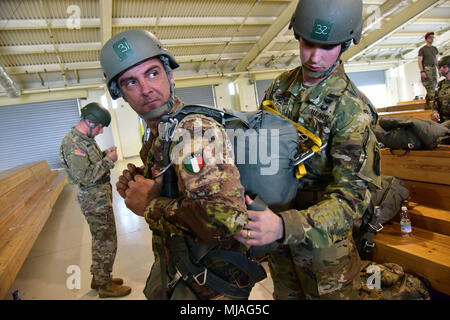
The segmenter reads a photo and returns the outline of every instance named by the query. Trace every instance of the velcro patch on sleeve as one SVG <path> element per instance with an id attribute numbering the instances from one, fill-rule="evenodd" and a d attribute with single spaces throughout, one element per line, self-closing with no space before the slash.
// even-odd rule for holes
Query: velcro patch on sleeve
<path id="1" fill-rule="evenodd" d="M 83 150 L 77 149 L 74 150 L 74 155 L 85 157 L 86 157 L 86 154 Z"/>

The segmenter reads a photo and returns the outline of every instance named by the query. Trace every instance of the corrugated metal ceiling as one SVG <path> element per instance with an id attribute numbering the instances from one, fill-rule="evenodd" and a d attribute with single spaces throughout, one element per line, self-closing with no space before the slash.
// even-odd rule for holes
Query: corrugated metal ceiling
<path id="1" fill-rule="evenodd" d="M 181 67 L 175 71 L 175 76 L 208 77 L 214 74 L 252 72 L 284 70 L 299 65 L 298 44 L 293 38 L 292 32 L 286 28 L 295 7 L 297 0 L 129 0 L 1 0 L 0 5 L 0 63 L 22 89 L 58 86 L 75 86 L 82 83 L 102 84 L 101 72 L 98 58 L 102 43 L 102 34 L 112 36 L 124 30 L 140 27 L 154 32 L 181 63 Z M 418 48 L 424 44 L 423 36 L 426 31 L 436 31 L 435 46 L 448 55 L 450 34 L 450 1 L 440 0 L 364 0 L 365 31 L 360 45 L 352 48 L 345 57 L 347 69 L 363 70 L 365 65 L 385 69 L 416 59 Z M 69 29 L 71 16 L 75 12 L 69 10 L 73 6 L 79 9 L 81 28 Z"/>

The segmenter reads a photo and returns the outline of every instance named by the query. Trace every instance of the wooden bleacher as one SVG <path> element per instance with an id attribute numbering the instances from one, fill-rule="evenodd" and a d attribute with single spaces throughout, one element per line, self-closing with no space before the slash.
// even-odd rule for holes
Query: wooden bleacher
<path id="1" fill-rule="evenodd" d="M 430 116 L 431 112 L 431 109 L 426 109 L 426 105 L 425 100 L 418 100 L 414 101 L 399 102 L 397 105 L 383 108 L 378 108 L 377 110 L 379 117 L 392 116 L 403 116 L 414 117 L 423 119 L 427 120 L 431 120 Z"/>
<path id="2" fill-rule="evenodd" d="M 400 232 L 399 217 L 385 225 L 384 229 L 374 237 L 376 244 L 372 259 L 377 262 L 394 262 L 404 267 L 406 272 L 426 278 L 430 283 L 433 289 L 450 296 L 450 180 L 450 146 L 440 145 L 436 150 L 413 150 L 405 155 L 403 150 L 390 151 L 389 149 L 382 149 L 381 162 L 382 174 L 400 177 L 404 181 L 410 192 L 410 201 L 419 204 L 410 210 L 413 231 L 411 237 L 403 237 Z"/>
<path id="3" fill-rule="evenodd" d="M 67 182 L 67 177 L 64 171 L 58 170 L 51 170 L 46 161 L 41 161 L 21 165 L 0 173 L 0 299 L 4 297 L 9 289 L 50 214 L 53 206 Z"/>

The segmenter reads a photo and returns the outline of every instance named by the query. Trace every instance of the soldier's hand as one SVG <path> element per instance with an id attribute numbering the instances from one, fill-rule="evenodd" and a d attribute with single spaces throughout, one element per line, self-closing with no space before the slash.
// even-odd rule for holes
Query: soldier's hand
<path id="1" fill-rule="evenodd" d="M 116 147 L 112 147 L 106 150 L 106 157 L 110 158 L 113 162 L 116 162 L 118 158 L 117 149 Z"/>
<path id="2" fill-rule="evenodd" d="M 431 119 L 436 122 L 439 122 L 440 120 L 440 116 L 438 112 L 434 112 L 431 116 Z"/>
<path id="3" fill-rule="evenodd" d="M 268 208 L 263 211 L 258 211 L 248 210 L 249 221 L 247 225 L 238 233 L 233 237 L 238 241 L 251 246 L 259 246 L 268 244 L 280 239 L 283 237 L 283 222 L 281 218 Z M 253 201 L 246 195 L 246 201 L 247 205 L 251 204 Z"/>
<path id="4" fill-rule="evenodd" d="M 133 164 L 132 163 L 128 163 L 127 165 L 127 169 L 123 170 L 122 175 L 118 177 L 118 182 L 116 183 L 116 187 L 119 194 L 121 196 L 124 198 L 126 197 L 125 193 L 129 186 L 128 185 L 130 181 L 134 180 L 135 175 L 143 175 L 143 169 L 139 167 L 137 167 Z"/>
<path id="5" fill-rule="evenodd" d="M 162 187 L 162 176 L 154 180 L 145 178 L 141 175 L 135 175 L 134 180 L 129 181 L 128 186 L 125 192 L 125 203 L 128 208 L 136 214 L 140 216 L 143 216 L 146 208 L 152 199 L 159 197 Z"/>

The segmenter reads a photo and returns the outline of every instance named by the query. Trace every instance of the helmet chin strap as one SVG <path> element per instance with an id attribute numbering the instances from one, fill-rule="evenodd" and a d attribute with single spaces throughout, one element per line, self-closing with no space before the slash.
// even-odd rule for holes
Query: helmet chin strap
<path id="1" fill-rule="evenodd" d="M 450 65 L 449 67 L 448 65 L 449 69 L 447 72 L 443 73 L 442 74 L 443 77 L 447 78 L 448 73 L 449 75 L 450 69 Z"/>
<path id="2" fill-rule="evenodd" d="M 163 65 L 169 82 L 170 92 L 170 96 L 168 101 L 164 104 L 158 108 L 143 114 L 139 114 L 140 117 L 144 120 L 153 120 L 158 118 L 165 114 L 167 114 L 174 104 L 174 85 L 170 80 L 170 74 L 171 70 L 168 57 L 160 55 L 159 57 Z"/>
<path id="3" fill-rule="evenodd" d="M 92 131 L 97 125 L 98 124 L 94 124 L 90 125 L 86 120 L 86 119 L 83 118 L 83 121 L 89 129 L 88 137 L 93 138 Z"/>

